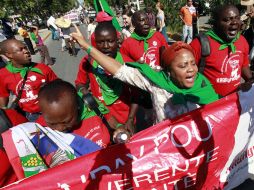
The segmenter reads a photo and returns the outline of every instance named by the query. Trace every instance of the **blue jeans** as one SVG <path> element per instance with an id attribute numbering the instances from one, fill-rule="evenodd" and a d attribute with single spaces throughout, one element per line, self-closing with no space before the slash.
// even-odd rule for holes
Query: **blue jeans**
<path id="1" fill-rule="evenodd" d="M 193 38 L 193 27 L 192 26 L 184 25 L 183 28 L 183 36 L 182 41 L 189 44 L 192 40 Z"/>
<path id="2" fill-rule="evenodd" d="M 52 40 L 58 40 L 59 39 L 58 32 L 59 31 L 55 30 L 52 26 L 50 29 L 52 36 Z"/>
<path id="3" fill-rule="evenodd" d="M 169 42 L 168 36 L 167 33 L 166 27 L 165 25 L 162 29 L 161 33 L 164 37 L 167 43 Z"/>

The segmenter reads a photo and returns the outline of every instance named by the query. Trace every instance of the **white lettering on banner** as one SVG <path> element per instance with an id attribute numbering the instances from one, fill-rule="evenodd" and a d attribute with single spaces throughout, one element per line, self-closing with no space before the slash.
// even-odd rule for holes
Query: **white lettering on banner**
<path id="1" fill-rule="evenodd" d="M 139 175 L 134 176 L 130 179 L 123 177 L 119 182 L 119 180 L 108 182 L 109 189 L 115 189 L 119 190 L 124 186 L 130 187 L 130 181 L 132 180 L 134 184 L 132 185 L 138 188 L 145 184 L 147 185 L 161 181 L 166 181 L 168 183 L 161 184 L 165 190 L 169 185 L 173 186 L 177 190 L 177 181 L 182 181 L 186 188 L 191 186 L 195 184 L 195 174 L 190 174 L 190 169 L 194 167 L 198 167 L 202 162 L 203 159 L 206 163 L 217 160 L 217 158 L 219 147 L 217 146 L 212 150 L 208 151 L 196 156 L 189 159 L 184 158 L 180 161 L 179 159 L 171 159 L 176 156 L 177 158 L 181 155 L 175 155 L 174 151 L 170 155 L 166 156 L 165 161 L 169 164 L 163 165 L 166 163 L 160 163 L 146 162 L 142 167 L 143 173 Z M 190 145 L 193 139 L 202 142 L 208 141 L 212 135 L 212 125 L 210 120 L 213 116 L 208 116 L 204 118 L 207 125 L 207 134 L 201 137 L 199 130 L 197 126 L 193 120 L 187 125 L 180 125 L 170 126 L 168 131 L 151 140 L 154 142 L 154 150 L 156 154 L 159 154 L 161 145 L 167 145 L 164 143 L 172 143 L 176 147 L 182 147 Z M 111 174 L 117 169 L 123 168 L 126 164 L 126 158 L 129 158 L 128 164 L 135 162 L 142 158 L 146 156 L 145 152 L 145 146 L 141 145 L 139 148 L 139 152 L 137 156 L 129 153 L 124 156 L 119 157 L 115 158 L 106 164 L 100 166 L 91 170 L 89 174 L 90 176 L 86 174 L 81 175 L 80 178 L 81 183 L 87 183 L 87 179 L 95 180 L 104 173 Z M 188 138 L 184 144 L 181 144 L 175 140 L 170 141 L 170 136 L 172 140 L 176 137 L 171 135 L 178 130 L 183 130 L 187 137 Z M 175 176 L 179 176 L 178 173 L 185 177 L 179 179 L 175 179 Z M 133 167 L 133 171 L 140 171 L 138 166 Z M 150 153 L 153 148 L 150 145 L 148 153 Z M 146 170 L 150 172 L 146 174 Z M 253 152 L 249 153 L 253 155 Z M 213 118 L 212 120 L 216 122 Z M 201 127 L 204 129 L 204 126 Z M 171 180 L 170 182 L 167 181 Z"/>
<path id="2" fill-rule="evenodd" d="M 156 144 L 155 151 L 158 155 L 159 153 L 158 146 L 159 148 L 160 144 L 165 143 L 167 142 L 169 138 L 168 134 L 165 133 L 155 138 L 154 140 L 155 146 Z"/>
<path id="3" fill-rule="evenodd" d="M 173 185 L 174 190 L 180 190 L 179 186 L 178 188 L 178 183 L 181 182 L 185 183 L 184 184 L 184 188 L 189 188 L 195 185 L 196 185 L 196 173 L 192 174 L 190 173 L 189 172 L 186 176 L 181 179 L 172 181 L 166 184 L 163 184 L 163 190 L 167 190 L 168 188 L 166 187 L 172 187 L 170 188 L 171 190 Z"/>
<path id="4" fill-rule="evenodd" d="M 190 144 L 190 143 L 192 139 L 191 130 L 190 132 L 189 128 L 183 125 L 178 125 L 174 127 L 173 128 L 171 132 L 171 136 L 172 144 L 173 142 L 174 146 L 179 147 L 185 147 Z M 186 131 L 187 136 L 188 138 L 187 142 L 183 144 L 178 144 L 175 140 L 174 135 L 175 129 L 176 131 L 179 127 L 180 128 Z"/>
<path id="5" fill-rule="evenodd" d="M 159 170 L 157 168 L 154 172 L 155 178 L 156 181 L 160 181 L 170 178 L 169 174 L 168 173 L 164 174 L 159 174 L 162 172 L 167 171 L 170 169 L 168 168 L 163 168 Z M 164 178 L 159 178 L 162 177 Z"/>
<path id="6" fill-rule="evenodd" d="M 140 187 L 140 184 L 139 183 L 144 181 L 148 181 L 149 184 L 152 184 L 153 180 L 152 182 L 151 175 L 147 174 L 143 174 L 138 176 L 133 177 L 133 181 L 134 181 L 136 187 Z"/>
<path id="7" fill-rule="evenodd" d="M 126 156 L 135 161 L 139 159 L 135 156 L 129 153 L 127 154 L 126 155 Z"/>
<path id="8" fill-rule="evenodd" d="M 196 157 L 192 158 L 189 160 L 185 160 L 185 169 L 180 169 L 176 164 L 173 166 L 172 167 L 172 175 L 169 171 L 170 168 L 155 169 L 154 172 L 154 177 L 153 177 L 149 174 L 141 174 L 143 175 L 133 177 L 134 182 L 136 180 L 136 184 L 135 182 L 136 187 L 141 187 L 140 184 L 142 182 L 146 182 L 150 184 L 153 182 L 156 182 L 166 180 L 170 178 L 171 177 L 175 176 L 176 171 L 187 172 L 191 163 L 191 161 L 195 161 L 196 159 L 197 163 L 194 165 L 196 166 L 200 163 L 200 159 L 204 157 L 206 162 L 211 162 L 217 160 L 217 157 L 213 157 L 219 153 L 215 151 L 219 149 L 219 147 L 215 147 L 214 149 L 207 152 L 207 154 L 203 154 Z M 191 186 L 195 185 L 196 179 L 196 173 L 191 174 L 191 173 L 188 172 L 186 176 L 184 178 L 172 181 L 167 184 L 169 185 L 173 184 L 175 189 L 179 189 L 177 187 L 177 182 L 182 181 L 184 182 L 185 188 L 191 187 Z M 166 189 L 168 188 L 163 188 Z"/>
<path id="9" fill-rule="evenodd" d="M 122 190 L 122 188 L 120 187 L 128 186 L 132 185 L 131 184 L 129 179 L 124 179 L 122 180 L 114 181 L 114 183 L 116 187 L 117 190 Z M 133 187 L 131 187 L 127 189 L 125 188 L 123 189 L 129 190 L 133 189 Z M 127 182 L 125 181 L 129 181 L 129 183 Z M 122 182 L 124 183 L 121 183 Z"/>
<path id="10" fill-rule="evenodd" d="M 106 170 L 108 174 L 109 172 L 110 174 L 111 170 L 109 166 L 104 166 L 106 165 L 102 166 L 101 166 L 91 171 L 90 174 L 92 179 L 96 179 L 96 173 L 102 171 L 102 170 Z"/>
<path id="11" fill-rule="evenodd" d="M 85 183 L 86 182 L 86 178 L 85 175 L 81 175 L 80 178 L 82 183 Z"/>
<path id="12" fill-rule="evenodd" d="M 140 155 L 138 156 L 142 157 L 144 154 L 144 146 L 143 144 L 140 148 Z"/>
<path id="13" fill-rule="evenodd" d="M 130 179 L 126 179 L 114 181 L 115 188 L 118 190 L 122 190 L 121 186 L 122 187 L 126 187 L 123 189 L 127 189 L 130 190 L 135 188 L 136 187 L 140 188 L 141 187 L 142 187 L 140 183 L 145 182 L 146 182 L 151 185 L 156 181 L 153 181 L 152 176 L 148 174 L 144 174 L 139 176 L 133 177 L 133 178 L 135 185 L 136 186 L 131 186 L 131 182 Z M 168 188 L 173 186 L 175 190 L 177 190 L 179 189 L 178 184 L 179 182 L 183 182 L 184 186 L 184 188 L 189 188 L 195 185 L 196 185 L 196 173 L 189 173 L 181 179 L 177 180 L 171 181 L 167 183 L 162 184 L 163 190 L 167 190 Z M 112 182 L 108 182 L 108 190 L 110 190 L 114 189 L 112 186 Z M 157 190 L 162 189 L 158 187 L 158 184 L 156 188 L 152 188 L 151 190 Z M 119 184 L 120 183 L 122 184 Z"/>
<path id="14" fill-rule="evenodd" d="M 144 150 L 145 146 L 143 145 L 141 145 L 140 148 L 140 152 L 139 157 L 142 157 L 144 154 Z M 126 155 L 126 156 L 135 161 L 136 160 L 137 160 L 139 159 L 135 156 L 129 153 L 127 154 Z"/>
<path id="15" fill-rule="evenodd" d="M 161 169 L 154 169 L 153 174 L 150 173 L 133 176 L 132 179 L 126 178 L 120 180 L 116 180 L 108 183 L 108 190 L 116 189 L 121 190 L 121 186 L 131 190 L 130 186 L 131 184 L 131 179 L 134 183 L 133 187 L 143 187 L 140 185 L 146 183 L 150 184 L 155 183 L 160 181 L 169 180 L 170 178 L 174 181 L 167 182 L 167 184 L 163 184 L 163 189 L 167 189 L 168 185 L 173 185 L 176 190 L 178 189 L 177 182 L 182 181 L 184 184 L 185 188 L 191 187 L 191 186 L 195 185 L 196 177 L 196 173 L 191 173 L 187 171 L 193 166 L 198 167 L 201 162 L 202 157 L 206 163 L 214 161 L 218 159 L 215 155 L 218 155 L 219 145 L 213 149 L 204 153 L 206 154 L 199 155 L 188 160 L 184 160 L 184 162 L 179 163 L 175 162 L 171 162 L 171 167 L 163 167 L 158 164 L 154 164 L 157 168 L 161 167 Z M 110 168 L 110 166 L 106 165 L 101 166 L 95 169 L 90 172 L 91 180 L 95 180 L 99 174 L 103 170 L 107 172 L 107 174 L 111 173 L 115 169 L 119 169 L 120 165 L 124 166 L 125 164 L 122 158 L 115 159 L 115 164 L 116 164 L 115 168 Z M 185 176 L 181 179 L 173 180 L 173 177 L 176 176 L 176 172 L 180 172 Z M 81 175 L 80 178 L 83 184 L 87 182 L 87 177 L 85 175 Z M 132 160 L 138 159 L 130 154 L 126 154 L 126 157 L 130 158 L 136 158 Z M 149 172 L 153 169 L 149 167 L 144 166 L 141 168 L 146 168 Z M 151 164 L 150 163 L 145 164 Z"/>
<path id="16" fill-rule="evenodd" d="M 209 162 L 213 161 L 217 159 L 217 157 L 212 157 L 218 154 L 219 153 L 214 151 L 220 148 L 218 147 L 217 147 L 212 150 L 207 152 L 206 162 L 208 163 Z"/>
<path id="17" fill-rule="evenodd" d="M 178 190 L 177 182 L 181 181 L 179 180 L 176 180 L 169 182 L 168 185 L 173 185 L 174 189 L 174 190 Z"/>
<path id="18" fill-rule="evenodd" d="M 179 171 L 184 172 L 188 171 L 189 167 L 189 161 L 187 160 L 185 160 L 185 168 L 182 168 L 178 167 L 177 162 L 173 162 L 172 167 L 172 176 L 175 176 L 176 174 L 177 169 Z"/>
<path id="19" fill-rule="evenodd" d="M 207 137 L 201 138 L 198 133 L 198 129 L 197 126 L 194 121 L 191 121 L 191 125 L 192 131 L 190 130 L 188 126 L 182 125 L 178 125 L 170 127 L 170 138 L 174 146 L 179 148 L 180 147 L 184 147 L 188 146 L 191 142 L 193 137 L 192 132 L 193 130 L 194 136 L 198 141 L 203 142 L 207 141 L 211 138 L 212 134 L 212 125 L 210 121 L 209 122 L 209 117 L 205 117 L 205 120 L 207 124 L 207 128 L 209 133 Z M 154 139 L 154 142 L 156 146 L 155 151 L 158 155 L 159 153 L 159 151 L 158 146 L 163 143 L 165 143 L 169 140 L 169 136 L 168 133 L 165 133 L 159 136 Z M 177 129 L 183 130 L 186 134 L 188 138 L 185 143 L 181 144 L 178 144 L 175 140 L 174 135 L 176 130 L 179 130 Z M 203 125 L 202 128 L 204 127 Z"/>
<path id="20" fill-rule="evenodd" d="M 112 183 L 110 181 L 108 184 L 108 190 L 111 190 L 112 188 Z"/>
<path id="21" fill-rule="evenodd" d="M 188 176 L 184 177 L 184 181 L 183 179 L 185 187 L 186 188 L 188 188 L 195 185 L 196 183 L 196 177 L 194 178 L 192 177 L 196 176 L 196 173 L 193 174 L 189 173 L 188 172 Z"/>
<path id="22" fill-rule="evenodd" d="M 63 184 L 57 183 L 58 187 L 65 190 L 70 190 L 70 186 L 68 184 L 64 183 Z"/>
<path id="23" fill-rule="evenodd" d="M 207 137 L 202 139 L 199 135 L 197 129 L 196 125 L 194 121 L 191 121 L 191 125 L 195 135 L 196 139 L 201 142 L 201 141 L 204 142 L 209 140 L 212 135 L 212 124 L 210 122 L 208 117 L 205 117 L 205 120 L 207 124 L 208 128 L 207 128 L 209 132 L 208 136 Z"/>
<path id="24" fill-rule="evenodd" d="M 192 162 L 194 159 L 194 161 L 197 160 L 195 167 L 199 167 L 198 166 L 200 162 L 200 159 L 204 157 L 206 155 L 204 154 L 197 156 L 190 159 L 189 161 Z"/>
<path id="25" fill-rule="evenodd" d="M 122 159 L 118 158 L 117 157 L 116 162 L 115 166 L 116 164 L 116 169 L 118 169 L 120 165 L 124 166 L 125 164 L 125 163 Z"/>

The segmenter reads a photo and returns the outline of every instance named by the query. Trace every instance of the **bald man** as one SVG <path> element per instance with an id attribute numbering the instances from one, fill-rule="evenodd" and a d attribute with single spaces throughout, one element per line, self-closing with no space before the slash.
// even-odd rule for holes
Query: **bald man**
<path id="1" fill-rule="evenodd" d="M 39 104 L 42 114 L 42 116 L 36 121 L 43 126 L 46 126 L 59 131 L 66 132 L 70 132 L 84 137 L 92 141 L 101 147 L 104 148 L 111 144 L 110 139 L 110 135 L 111 135 L 106 127 L 103 123 L 100 117 L 98 117 L 94 111 L 89 109 L 84 103 L 82 99 L 78 95 L 74 86 L 67 82 L 62 80 L 58 79 L 42 87 L 39 93 Z M 117 124 L 113 124 L 114 120 L 110 114 L 108 109 L 104 105 L 98 101 L 99 109 L 101 113 L 105 114 L 106 119 L 108 119 L 111 126 L 115 126 Z M 122 131 L 122 127 L 121 129 L 115 131 L 113 135 L 116 136 L 118 132 Z"/>

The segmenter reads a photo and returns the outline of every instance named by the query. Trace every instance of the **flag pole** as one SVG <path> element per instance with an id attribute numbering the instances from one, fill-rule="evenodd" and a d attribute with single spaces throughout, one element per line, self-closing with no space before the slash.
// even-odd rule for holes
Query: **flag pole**
<path id="1" fill-rule="evenodd" d="M 98 0 L 101 8 L 104 13 L 104 9 L 102 5 L 100 0 Z"/>

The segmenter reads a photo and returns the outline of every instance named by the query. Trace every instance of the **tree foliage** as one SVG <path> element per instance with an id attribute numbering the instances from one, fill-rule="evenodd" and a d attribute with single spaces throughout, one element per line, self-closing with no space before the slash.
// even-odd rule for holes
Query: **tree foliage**
<path id="1" fill-rule="evenodd" d="M 186 0 L 160 0 L 164 6 L 164 10 L 166 17 L 166 22 L 169 28 L 169 29 L 172 33 L 181 32 L 182 28 L 182 22 L 180 19 L 179 14 L 180 8 L 186 4 Z M 210 5 L 210 10 L 208 10 L 208 12 L 215 8 L 216 6 L 224 4 L 231 4 L 238 5 L 240 4 L 240 0 L 199 0 L 198 2 L 203 9 L 205 8 L 205 4 L 207 1 Z M 154 8 L 154 12 L 156 12 L 155 7 L 155 5 L 157 1 L 153 0 L 144 0 L 146 7 L 150 7 Z"/>
<path id="2" fill-rule="evenodd" d="M 124 4 L 128 4 L 128 0 L 107 0 L 107 1 L 109 5 L 114 7 L 115 5 L 119 6 L 123 6 Z M 94 0 L 84 0 L 85 5 L 89 5 L 93 6 L 93 4 Z"/>
<path id="3" fill-rule="evenodd" d="M 210 0 L 209 2 L 210 4 L 210 8 L 213 9 L 217 6 L 220 5 L 226 4 L 230 4 L 239 5 L 240 4 L 240 0 Z"/>
<path id="4" fill-rule="evenodd" d="M 8 16 L 20 14 L 22 17 L 30 19 L 35 18 L 39 16 L 41 19 L 45 19 L 47 17 L 56 13 L 63 13 L 68 11 L 72 9 L 76 4 L 76 0 L 25 0 L 27 1 L 21 0 L 1 0 L 0 3 L 0 17 L 8 17 Z"/>
<path id="5" fill-rule="evenodd" d="M 180 21 L 179 12 L 181 7 L 185 4 L 186 4 L 186 0 L 160 0 L 164 7 L 164 11 L 166 20 L 167 27 L 168 26 L 171 33 L 176 33 L 181 31 L 182 23 L 181 19 Z M 157 1 L 151 0 L 145 0 L 144 2 L 146 6 L 147 7 L 151 7 L 153 8 L 155 13 L 156 13 L 155 5 Z"/>

